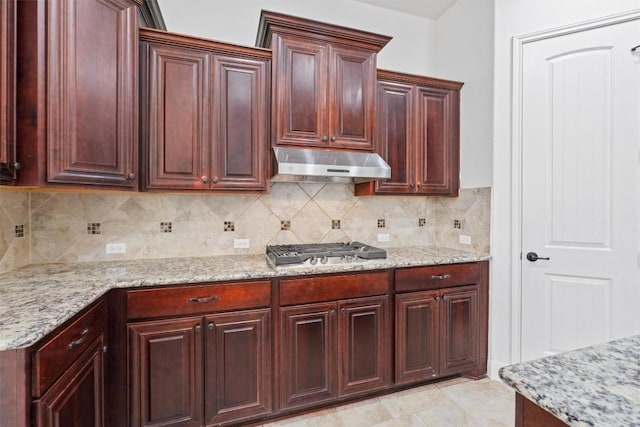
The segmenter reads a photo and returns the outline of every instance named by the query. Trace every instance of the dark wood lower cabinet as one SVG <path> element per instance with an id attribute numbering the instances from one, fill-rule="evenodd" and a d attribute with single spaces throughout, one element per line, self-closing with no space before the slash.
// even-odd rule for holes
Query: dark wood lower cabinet
<path id="1" fill-rule="evenodd" d="M 485 375 L 487 358 L 488 263 L 471 263 L 396 270 L 396 290 L 404 292 L 395 294 L 395 384 L 407 384 L 451 375 L 462 374 L 475 378 Z"/>
<path id="2" fill-rule="evenodd" d="M 481 320 L 479 314 L 479 290 L 477 285 L 442 290 L 413 292 L 396 295 L 396 383 L 408 383 L 476 370 L 487 369 L 480 366 L 479 336 Z"/>
<path id="3" fill-rule="evenodd" d="M 131 397 L 130 426 L 203 426 L 223 425 L 270 414 L 272 410 L 271 397 L 271 368 L 270 309 L 258 309 L 186 318 L 129 323 L 130 360 L 130 393 Z"/>
<path id="4" fill-rule="evenodd" d="M 384 388 L 390 385 L 391 356 L 390 335 L 390 328 L 387 296 L 379 296 L 343 301 L 338 302 L 339 317 L 338 342 L 339 367 L 338 374 L 338 396 L 343 397 Z"/>
<path id="5" fill-rule="evenodd" d="M 390 328 L 388 310 L 388 295 L 330 302 L 290 306 L 280 308 L 281 335 L 280 368 L 281 393 L 279 404 L 280 410 L 307 406 L 332 401 L 336 399 L 381 389 L 390 385 Z"/>
<path id="6" fill-rule="evenodd" d="M 236 313 L 225 313 L 206 316 L 207 329 L 205 339 L 205 425 L 213 425 L 240 421 L 270 414 L 272 410 L 272 376 L 270 326 L 271 309 L 258 309 Z"/>
<path id="7" fill-rule="evenodd" d="M 39 399 L 34 402 L 34 419 L 36 427 L 103 427 L 104 423 L 103 345 L 103 339 L 101 335 L 65 372 Z"/>
<path id="8" fill-rule="evenodd" d="M 280 410 L 304 406 L 313 403 L 331 401 L 337 397 L 336 367 L 337 357 L 337 319 L 336 304 L 332 302 L 286 307 L 280 308 L 280 363 L 279 376 L 281 393 L 278 406 Z"/>
<path id="9" fill-rule="evenodd" d="M 203 418 L 203 400 L 202 385 L 203 377 L 202 354 L 202 334 L 201 317 L 190 317 L 181 319 L 161 320 L 129 324 L 130 379 L 130 426 L 201 426 Z"/>

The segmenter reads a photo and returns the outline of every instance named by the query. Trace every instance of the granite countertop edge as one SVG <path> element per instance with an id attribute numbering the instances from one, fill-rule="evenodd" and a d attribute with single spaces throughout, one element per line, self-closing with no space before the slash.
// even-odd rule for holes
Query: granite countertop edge
<path id="1" fill-rule="evenodd" d="M 146 260 L 89 262 L 29 265 L 0 275 L 0 351 L 15 350 L 29 347 L 112 289 L 210 282 L 218 282 L 318 274 L 324 274 L 483 261 L 490 260 L 490 255 L 432 246 L 399 248 L 387 248 L 387 259 L 356 263 L 292 267 L 270 267 L 264 254 L 240 255 L 228 255 L 192 258 L 150 259 Z"/>
<path id="2" fill-rule="evenodd" d="M 503 367 L 499 371 L 500 378 L 508 385 L 523 396 L 554 415 L 570 426 L 627 425 L 640 425 L 640 335 L 634 335 L 605 343 Z"/>

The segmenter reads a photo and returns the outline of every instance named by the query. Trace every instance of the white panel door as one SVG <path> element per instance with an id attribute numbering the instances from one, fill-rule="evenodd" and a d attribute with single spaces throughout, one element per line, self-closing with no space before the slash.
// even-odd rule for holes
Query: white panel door
<path id="1" fill-rule="evenodd" d="M 522 52 L 522 218 L 521 360 L 526 360 L 638 333 L 639 288 L 638 277 L 638 237 L 640 109 L 640 57 L 630 51 L 640 43 L 640 19 L 532 42 L 525 45 Z M 541 259 L 527 259 L 527 253 L 536 253 Z"/>

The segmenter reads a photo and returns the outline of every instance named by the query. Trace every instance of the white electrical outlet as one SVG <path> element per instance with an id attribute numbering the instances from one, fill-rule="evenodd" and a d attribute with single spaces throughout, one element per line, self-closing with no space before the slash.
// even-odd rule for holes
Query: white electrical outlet
<path id="1" fill-rule="evenodd" d="M 237 249 L 245 249 L 250 247 L 250 239 L 234 239 L 234 248 Z"/>
<path id="2" fill-rule="evenodd" d="M 459 243 L 462 244 L 467 245 L 471 245 L 471 237 L 467 235 L 459 235 Z"/>
<path id="3" fill-rule="evenodd" d="M 389 242 L 390 240 L 390 235 L 387 233 L 379 233 L 377 236 L 377 241 L 380 242 Z"/>
<path id="4" fill-rule="evenodd" d="M 106 246 L 106 254 L 125 254 L 126 252 L 126 243 L 107 243 Z"/>

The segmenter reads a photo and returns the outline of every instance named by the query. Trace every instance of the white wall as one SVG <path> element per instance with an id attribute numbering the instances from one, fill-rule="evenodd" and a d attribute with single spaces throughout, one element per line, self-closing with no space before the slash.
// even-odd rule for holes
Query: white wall
<path id="1" fill-rule="evenodd" d="M 419 74 L 434 74 L 435 40 L 436 22 L 428 19 L 416 17 L 350 0 L 157 0 L 169 31 L 179 32 L 252 47 L 255 43 L 260 13 L 262 9 L 359 29 L 394 37 L 378 56 L 378 67 L 393 70 Z"/>
<path id="2" fill-rule="evenodd" d="M 469 188 L 492 187 L 493 108 L 493 76 L 494 0 L 457 0 L 437 21 L 436 38 L 436 75 L 464 82 L 461 94 L 461 122 L 460 137 L 461 151 L 460 162 L 461 166 L 460 177 L 461 187 Z"/>
<path id="3" fill-rule="evenodd" d="M 511 266 L 512 264 L 511 231 L 511 145 L 511 41 L 513 37 L 576 23 L 640 8 L 640 0 L 538 0 L 534 2 L 527 0 L 495 0 L 494 139 L 492 213 L 491 227 L 492 235 L 491 312 L 491 370 L 494 374 L 500 366 L 514 362 L 512 355 L 512 330 L 504 325 L 514 325 L 511 314 L 512 300 Z"/>

